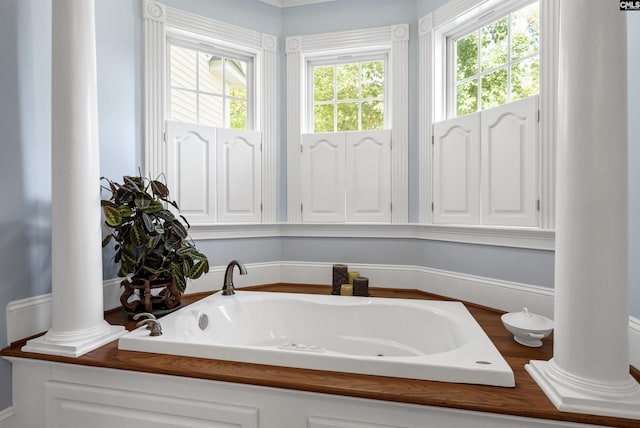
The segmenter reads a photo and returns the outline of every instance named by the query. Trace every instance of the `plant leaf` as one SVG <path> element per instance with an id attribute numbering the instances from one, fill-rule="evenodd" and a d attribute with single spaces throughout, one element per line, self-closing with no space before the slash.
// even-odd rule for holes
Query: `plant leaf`
<path id="1" fill-rule="evenodd" d="M 171 226 L 172 226 L 174 231 L 180 238 L 185 239 L 186 239 L 188 234 L 187 230 L 179 221 L 175 220 L 175 221 L 171 222 Z"/>
<path id="2" fill-rule="evenodd" d="M 143 212 L 141 216 L 146 231 L 150 233 L 155 231 L 155 226 L 151 217 L 148 213 L 144 212 Z"/>
<path id="3" fill-rule="evenodd" d="M 131 236 L 131 240 L 134 245 L 138 247 L 145 245 L 147 241 L 147 236 L 142 228 L 136 224 L 134 224 L 131 229 L 130 236 Z"/>
<path id="4" fill-rule="evenodd" d="M 102 243 L 102 248 L 105 248 L 110 242 L 113 237 L 113 235 L 109 234 L 103 238 Z"/>
<path id="5" fill-rule="evenodd" d="M 137 196 L 135 199 L 135 205 L 137 209 L 143 210 L 148 209 L 151 205 L 151 200 L 146 197 L 141 196 Z"/>
<path id="6" fill-rule="evenodd" d="M 150 200 L 148 206 L 142 207 L 139 209 L 146 213 L 156 213 L 162 211 L 164 207 L 163 207 L 161 202 L 154 200 Z"/>
<path id="7" fill-rule="evenodd" d="M 209 269 L 209 265 L 207 260 L 204 260 L 193 265 L 189 273 L 189 277 L 193 279 L 197 279 L 205 273 L 208 273 Z"/>
<path id="8" fill-rule="evenodd" d="M 166 221 L 168 221 L 170 222 L 175 220 L 175 217 L 171 211 L 167 210 L 162 210 L 155 214 L 159 217 Z"/>
<path id="9" fill-rule="evenodd" d="M 115 227 L 119 226 L 122 222 L 122 217 L 118 209 L 112 207 L 107 205 L 102 207 L 105 218 L 106 224 L 111 227 Z"/>
<path id="10" fill-rule="evenodd" d="M 161 182 L 156 180 L 152 180 L 150 184 L 151 184 L 151 188 L 154 194 L 158 197 L 163 199 L 168 197 L 169 193 L 169 190 L 166 185 L 165 185 Z"/>
<path id="11" fill-rule="evenodd" d="M 195 248 L 190 245 L 186 245 L 176 250 L 176 254 L 179 256 L 185 256 L 193 254 L 195 252 Z"/>

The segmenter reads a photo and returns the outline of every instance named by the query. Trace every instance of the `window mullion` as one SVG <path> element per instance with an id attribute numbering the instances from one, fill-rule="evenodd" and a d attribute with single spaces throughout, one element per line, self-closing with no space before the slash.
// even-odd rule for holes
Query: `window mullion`
<path id="1" fill-rule="evenodd" d="M 506 69 L 507 75 L 506 74 L 507 81 L 507 85 L 506 89 L 507 93 L 507 102 L 511 102 L 511 80 L 512 58 L 512 13 L 509 13 L 508 17 L 507 36 L 507 65 L 506 63 L 507 71 Z"/>
<path id="2" fill-rule="evenodd" d="M 477 111 L 482 111 L 482 36 L 481 29 L 478 29 L 477 32 L 478 35 L 477 40 L 477 50 L 478 54 L 477 59 Z"/>
<path id="3" fill-rule="evenodd" d="M 360 61 L 358 64 L 358 98 L 357 102 L 358 108 L 358 130 L 362 130 L 362 64 Z"/>
<path id="4" fill-rule="evenodd" d="M 334 124 L 334 132 L 338 132 L 338 96 L 337 81 L 338 83 L 337 74 L 337 65 L 333 65 L 333 75 L 334 83 L 333 88 L 334 92 L 333 99 L 333 104 Z"/>

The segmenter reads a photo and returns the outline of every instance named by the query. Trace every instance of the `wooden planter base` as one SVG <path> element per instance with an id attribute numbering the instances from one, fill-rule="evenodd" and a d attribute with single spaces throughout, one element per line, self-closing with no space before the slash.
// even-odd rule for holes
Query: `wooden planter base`
<path id="1" fill-rule="evenodd" d="M 132 315 L 142 312 L 148 312 L 157 315 L 163 315 L 167 313 L 172 312 L 179 308 L 180 304 L 181 295 L 176 288 L 173 281 L 164 282 L 145 279 L 133 279 L 133 281 L 126 279 L 120 283 L 125 288 L 120 298 L 123 309 L 127 314 Z M 128 300 L 136 293 L 139 299 Z M 152 294 L 153 289 L 161 289 L 159 293 Z"/>

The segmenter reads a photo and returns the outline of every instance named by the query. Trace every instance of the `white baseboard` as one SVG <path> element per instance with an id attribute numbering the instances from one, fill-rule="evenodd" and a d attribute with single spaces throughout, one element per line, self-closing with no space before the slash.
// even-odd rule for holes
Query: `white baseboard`
<path id="1" fill-rule="evenodd" d="M 15 426 L 15 413 L 13 407 L 8 407 L 0 412 L 0 428 L 14 428 Z"/>
<path id="2" fill-rule="evenodd" d="M 636 318 L 632 316 L 629 322 L 629 344 L 630 364 L 639 369 L 640 369 L 640 319 Z"/>
<path id="3" fill-rule="evenodd" d="M 370 285 L 379 287 L 414 289 L 458 299 L 504 311 L 519 311 L 526 305 L 531 311 L 553 318 L 553 290 L 542 287 L 417 266 L 364 264 L 353 264 L 348 268 L 370 278 Z M 284 282 L 289 283 L 332 284 L 331 263 L 281 261 L 277 262 L 246 264 L 248 275 L 239 275 L 237 268 L 234 273 L 234 282 L 237 287 Z M 12 302 L 7 305 L 7 337 L 9 343 L 48 330 L 50 326 L 51 302 L 51 295 L 43 295 Z M 192 293 L 216 291 L 222 288 L 225 266 L 212 267 L 208 274 L 195 281 L 190 281 L 186 293 Z M 630 316 L 629 331 L 629 340 L 630 362 L 636 367 L 640 367 L 640 320 Z M 116 278 L 104 281 L 104 309 L 111 309 L 119 306 L 120 279 Z"/>

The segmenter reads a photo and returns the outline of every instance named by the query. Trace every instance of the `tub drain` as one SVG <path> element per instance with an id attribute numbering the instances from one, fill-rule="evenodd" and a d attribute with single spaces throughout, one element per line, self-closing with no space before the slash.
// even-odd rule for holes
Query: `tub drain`
<path id="1" fill-rule="evenodd" d="M 198 320 L 198 324 L 199 328 L 203 331 L 206 330 L 209 325 L 209 319 L 207 315 L 205 314 L 201 314 Z"/>

